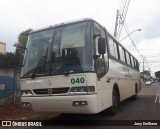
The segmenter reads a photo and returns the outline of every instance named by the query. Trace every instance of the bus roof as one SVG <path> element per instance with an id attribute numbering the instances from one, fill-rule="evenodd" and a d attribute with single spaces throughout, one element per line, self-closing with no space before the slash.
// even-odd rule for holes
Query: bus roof
<path id="1" fill-rule="evenodd" d="M 34 30 L 33 30 L 29 33 L 33 33 L 45 30 L 53 28 L 62 26 L 70 24 L 72 24 L 85 21 L 96 21 L 91 18 L 82 18 L 84 19 L 75 20 L 66 22 L 58 23 L 60 24 L 51 25 L 47 27 L 42 28 Z"/>

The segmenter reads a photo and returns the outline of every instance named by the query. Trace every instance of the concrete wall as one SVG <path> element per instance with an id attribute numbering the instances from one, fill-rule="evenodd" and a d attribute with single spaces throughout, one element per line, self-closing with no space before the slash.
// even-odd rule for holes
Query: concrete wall
<path id="1" fill-rule="evenodd" d="M 0 105 L 8 104 L 12 104 L 16 99 L 20 97 L 20 87 L 19 78 L 19 74 L 15 74 L 13 69 L 0 69 Z"/>

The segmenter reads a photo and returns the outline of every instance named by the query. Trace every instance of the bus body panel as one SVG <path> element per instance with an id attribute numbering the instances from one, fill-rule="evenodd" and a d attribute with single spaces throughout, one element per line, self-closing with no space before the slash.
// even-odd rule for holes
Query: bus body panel
<path id="1" fill-rule="evenodd" d="M 73 78 L 75 82 L 77 78 L 84 78 L 86 81 L 86 74 L 82 74 L 84 73 L 80 74 L 72 74 L 68 76 L 60 75 L 52 76 L 38 77 L 34 79 L 29 78 L 25 79 L 21 79 L 22 90 L 25 90 L 29 88 L 30 89 L 36 89 L 49 88 L 53 88 L 68 87 L 74 86 L 76 83 L 76 86 L 84 86 L 88 85 L 86 84 L 87 82 L 85 81 L 82 83 L 71 82 Z"/>
<path id="2" fill-rule="evenodd" d="M 97 88 L 100 87 L 101 87 L 98 91 L 97 89 L 98 95 L 98 102 L 99 104 L 98 105 L 100 110 L 102 111 L 111 106 L 112 106 L 112 93 L 113 85 L 112 84 L 108 84 L 107 81 L 106 77 L 102 78 L 101 79 L 97 81 Z"/>
<path id="3" fill-rule="evenodd" d="M 99 111 L 97 108 L 97 94 L 93 94 L 95 95 L 74 95 L 66 96 L 53 96 L 31 97 L 26 97 L 21 99 L 22 102 L 30 102 L 32 105 L 32 109 L 35 111 L 40 111 L 47 112 L 49 111 L 61 113 L 76 113 L 89 114 L 98 113 Z M 86 106 L 73 106 L 73 101 L 87 101 L 88 105 Z"/>
<path id="4" fill-rule="evenodd" d="M 95 89 L 95 93 L 86 95 L 87 94 L 75 94 L 69 93 L 72 87 L 76 87 L 81 86 L 85 87 L 86 86 L 93 86 L 98 87 L 96 86 L 97 80 L 96 73 L 83 73 L 81 74 L 71 74 L 68 76 L 61 75 L 44 77 L 38 77 L 34 80 L 30 79 L 21 79 L 21 90 L 23 91 L 27 90 L 31 90 L 33 95 L 34 96 L 21 97 L 21 102 L 23 103 L 27 102 L 31 103 L 32 107 L 32 110 L 37 111 L 51 111 L 65 113 L 83 113 L 87 114 L 96 113 L 100 112 L 102 108 L 100 107 L 102 106 L 99 99 L 100 93 L 98 96 L 96 92 L 100 90 L 99 89 Z M 35 90 L 48 89 L 53 88 L 53 90 L 57 88 L 66 88 L 64 87 L 69 87 L 69 89 L 67 93 L 55 94 L 48 94 L 48 90 L 45 94 L 35 93 Z M 73 106 L 73 101 L 85 101 L 87 102 L 87 106 Z M 74 77 L 75 81 L 78 78 L 83 78 L 85 79 L 84 83 L 76 83 L 76 81 L 73 85 L 71 81 Z"/>
<path id="5" fill-rule="evenodd" d="M 139 72 L 136 71 L 131 68 L 126 66 L 111 59 L 109 59 L 109 70 L 106 76 L 107 79 L 110 80 L 108 84 L 109 85 L 114 86 L 114 84 L 117 84 L 119 89 L 120 95 L 120 101 L 124 100 L 125 99 L 134 95 L 135 93 L 135 87 L 137 83 L 137 87 L 140 89 L 139 86 L 140 88 L 139 81 L 140 77 Z M 139 93 L 141 91 L 139 90 L 138 90 Z"/>

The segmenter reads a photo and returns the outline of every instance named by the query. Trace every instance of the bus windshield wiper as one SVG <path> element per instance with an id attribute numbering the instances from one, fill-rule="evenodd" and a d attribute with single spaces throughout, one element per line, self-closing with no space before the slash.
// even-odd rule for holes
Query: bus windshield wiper
<path id="1" fill-rule="evenodd" d="M 40 60 L 34 70 L 31 76 L 32 79 L 34 79 L 37 72 L 39 68 L 43 65 L 44 65 L 44 64 L 46 61 L 48 50 L 48 48 L 47 48 L 45 56 L 42 56 Z"/>
<path id="2" fill-rule="evenodd" d="M 46 59 L 46 56 L 42 56 L 39 62 L 33 72 L 31 76 L 32 79 L 34 79 L 39 67 L 43 65 Z"/>

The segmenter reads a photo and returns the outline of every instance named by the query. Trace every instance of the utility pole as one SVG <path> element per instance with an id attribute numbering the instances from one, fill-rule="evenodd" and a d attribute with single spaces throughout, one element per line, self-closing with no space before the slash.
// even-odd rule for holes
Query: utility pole
<path id="1" fill-rule="evenodd" d="M 119 14 L 119 10 L 117 10 L 116 20 L 115 25 L 114 36 L 117 37 L 117 30 L 118 24 Z"/>
<path id="2" fill-rule="evenodd" d="M 120 3 L 119 7 L 120 7 L 117 11 L 116 19 L 115 26 L 114 36 L 117 38 L 119 38 L 124 24 L 128 9 L 130 1 L 131 0 L 125 0 L 125 2 L 121 0 Z"/>

